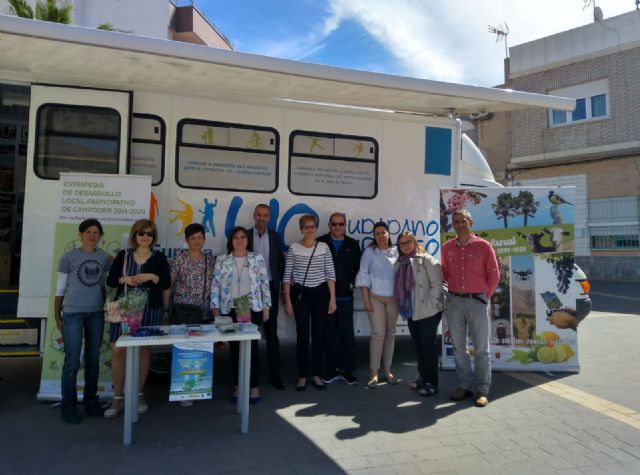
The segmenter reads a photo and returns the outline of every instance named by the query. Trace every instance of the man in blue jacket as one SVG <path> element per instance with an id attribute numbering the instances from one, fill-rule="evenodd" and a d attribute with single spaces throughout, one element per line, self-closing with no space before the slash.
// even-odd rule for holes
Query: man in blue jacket
<path id="1" fill-rule="evenodd" d="M 326 374 L 322 379 L 327 384 L 342 378 L 350 385 L 357 385 L 358 381 L 352 372 L 356 369 L 355 352 L 355 342 L 353 318 L 353 288 L 360 264 L 361 252 L 358 241 L 345 235 L 346 217 L 344 213 L 336 212 L 329 217 L 329 233 L 319 237 L 318 241 L 326 243 L 331 249 L 336 276 L 336 299 L 337 309 L 335 313 L 328 315 L 327 321 L 325 354 Z"/>
<path id="2" fill-rule="evenodd" d="M 255 209 L 253 216 L 255 225 L 249 232 L 249 250 L 260 254 L 264 257 L 267 268 L 272 303 L 269 313 L 269 318 L 264 324 L 267 347 L 267 356 L 270 373 L 270 383 L 277 389 L 284 390 L 286 386 L 281 379 L 279 340 L 277 334 L 277 321 L 279 306 L 279 298 L 282 279 L 285 267 L 285 261 L 282 238 L 276 231 L 266 228 L 270 218 L 270 207 L 265 204 L 258 204 Z"/>

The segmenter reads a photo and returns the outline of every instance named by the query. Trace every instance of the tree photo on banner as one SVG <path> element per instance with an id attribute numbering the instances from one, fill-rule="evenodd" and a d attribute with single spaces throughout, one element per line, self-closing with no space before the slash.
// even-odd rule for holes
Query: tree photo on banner
<path id="1" fill-rule="evenodd" d="M 57 400 L 61 398 L 61 377 L 64 360 L 64 340 L 56 325 L 54 314 L 54 301 L 56 290 L 58 263 L 63 254 L 81 246 L 78 234 L 78 224 L 88 218 L 98 219 L 103 226 L 104 234 L 98 246 L 110 256 L 115 256 L 120 249 L 124 236 L 128 236 L 130 227 L 136 220 L 147 217 L 149 213 L 151 186 L 151 178 L 147 176 L 78 174 L 61 173 L 58 200 L 58 210 L 51 267 L 49 302 L 41 377 L 38 399 Z M 101 397 L 113 394 L 111 378 L 111 348 L 108 336 L 109 327 L 107 323 L 100 351 L 98 393 Z M 77 380 L 78 397 L 81 398 L 84 389 L 83 356 L 80 357 L 81 365 Z"/>
<path id="2" fill-rule="evenodd" d="M 573 282 L 574 252 L 574 187 L 533 187 L 523 188 L 512 187 L 492 189 L 440 189 L 441 243 L 456 237 L 451 225 L 453 212 L 465 209 L 471 213 L 473 221 L 472 231 L 478 236 L 490 242 L 498 259 L 501 278 L 489 305 L 491 325 L 490 335 L 492 366 L 496 370 L 555 371 L 578 372 L 577 323 L 572 323 L 572 315 L 575 316 L 576 298 Z M 454 368 L 453 351 L 444 319 L 443 324 L 443 368 Z"/>

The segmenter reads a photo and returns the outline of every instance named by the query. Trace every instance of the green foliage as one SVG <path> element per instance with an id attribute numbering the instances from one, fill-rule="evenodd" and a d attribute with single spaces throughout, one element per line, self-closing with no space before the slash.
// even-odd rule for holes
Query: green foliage
<path id="1" fill-rule="evenodd" d="M 46 0 L 47 3 L 38 1 L 36 4 L 36 12 L 35 10 L 36 19 L 44 21 L 66 24 L 70 24 L 73 7 L 72 3 L 68 0 L 64 0 L 59 7 L 57 0 Z"/>
<path id="2" fill-rule="evenodd" d="M 19 17 L 33 19 L 34 17 L 34 13 L 32 7 L 24 0 L 8 0 L 9 6 L 8 13 Z"/>
<path id="3" fill-rule="evenodd" d="M 529 191 L 520 191 L 517 197 L 514 198 L 514 208 L 516 213 L 522 215 L 524 219 L 523 225 L 526 226 L 528 225 L 528 218 L 533 218 L 538 209 L 540 203 L 534 199 L 534 195 Z"/>
<path id="4" fill-rule="evenodd" d="M 516 204 L 516 200 L 511 193 L 502 193 L 496 197 L 496 203 L 492 204 L 492 208 L 498 219 L 502 219 L 504 224 L 504 228 L 508 228 L 508 217 L 515 217 Z"/>
<path id="5" fill-rule="evenodd" d="M 8 0 L 9 4 L 9 13 L 19 17 L 65 24 L 70 24 L 73 8 L 73 4 L 68 0 L 61 1 L 59 6 L 57 0 L 46 0 L 42 1 L 38 0 L 36 3 L 35 12 L 25 0 Z"/>
<path id="6" fill-rule="evenodd" d="M 113 24 L 109 22 L 105 22 L 98 25 L 97 29 L 109 31 L 116 31 L 114 26 Z"/>

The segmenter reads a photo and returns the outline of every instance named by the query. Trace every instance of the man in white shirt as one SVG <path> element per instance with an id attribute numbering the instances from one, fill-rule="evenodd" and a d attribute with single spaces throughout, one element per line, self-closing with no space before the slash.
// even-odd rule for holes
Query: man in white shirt
<path id="1" fill-rule="evenodd" d="M 261 254 L 264 258 L 266 264 L 271 294 L 271 305 L 269 318 L 264 324 L 265 334 L 267 345 L 267 356 L 270 373 L 270 383 L 277 389 L 284 390 L 285 386 L 282 380 L 280 372 L 280 359 L 279 342 L 277 334 L 277 319 L 279 307 L 279 300 L 281 284 L 285 266 L 282 237 L 275 231 L 267 228 L 270 218 L 270 207 L 265 204 L 258 204 L 253 212 L 254 226 L 249 233 L 249 250 Z"/>

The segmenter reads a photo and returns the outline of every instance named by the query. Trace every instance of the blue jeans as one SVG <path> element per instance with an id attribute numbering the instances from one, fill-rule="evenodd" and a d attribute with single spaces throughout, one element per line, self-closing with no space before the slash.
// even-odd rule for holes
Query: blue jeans
<path id="1" fill-rule="evenodd" d="M 61 380 L 61 389 L 62 395 L 61 406 L 62 410 L 75 408 L 77 400 L 77 374 L 80 367 L 80 360 L 84 330 L 85 347 L 84 352 L 84 391 L 83 401 L 85 405 L 98 402 L 97 388 L 99 369 L 99 357 L 104 329 L 104 311 L 95 312 L 75 313 L 63 313 L 63 332 L 65 356 Z"/>

